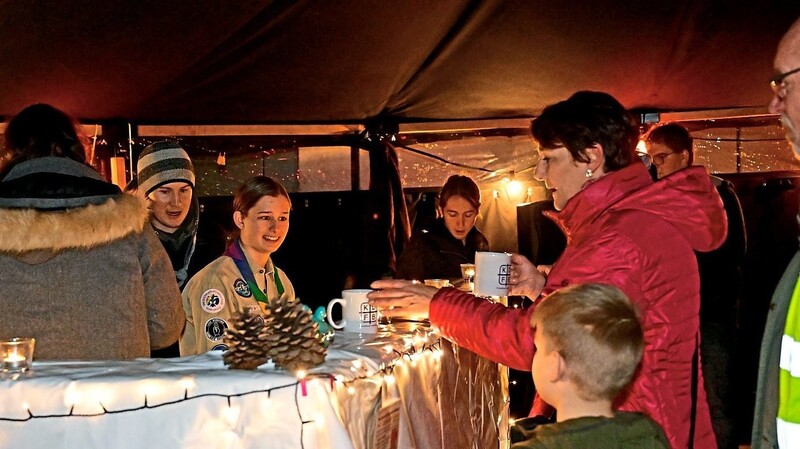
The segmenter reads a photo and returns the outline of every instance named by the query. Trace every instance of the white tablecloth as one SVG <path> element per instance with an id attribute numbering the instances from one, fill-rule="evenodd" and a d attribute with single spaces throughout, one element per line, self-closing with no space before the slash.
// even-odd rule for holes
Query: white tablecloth
<path id="1" fill-rule="evenodd" d="M 447 443 L 447 433 L 457 432 L 466 439 L 462 447 L 486 447 L 486 441 L 497 443 L 506 430 L 501 419 L 507 404 L 503 398 L 498 399 L 497 376 L 482 374 L 483 380 L 473 376 L 473 367 L 450 367 L 449 383 L 441 379 L 443 362 L 454 356 L 426 343 L 414 346 L 413 337 L 387 333 L 364 340 L 353 334 L 339 334 L 323 365 L 311 370 L 304 381 L 269 364 L 254 371 L 231 370 L 223 365 L 220 352 L 175 359 L 141 359 L 132 361 L 64 362 L 34 362 L 33 372 L 14 380 L 0 379 L 0 448 L 195 448 L 202 449 L 229 448 L 371 449 L 380 410 L 393 402 L 399 404 L 398 447 L 427 449 L 458 447 Z M 470 417 L 470 423 L 447 422 L 446 417 L 459 408 Z M 460 378 L 471 394 L 460 394 L 450 385 Z"/>

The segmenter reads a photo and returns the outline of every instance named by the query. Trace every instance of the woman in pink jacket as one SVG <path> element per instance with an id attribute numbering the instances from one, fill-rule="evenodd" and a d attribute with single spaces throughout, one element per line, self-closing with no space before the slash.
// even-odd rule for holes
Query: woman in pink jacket
<path id="1" fill-rule="evenodd" d="M 552 193 L 557 212 L 549 214 L 567 236 L 568 246 L 550 270 L 538 269 L 522 256 L 512 256 L 511 295 L 525 295 L 539 302 L 556 289 L 572 284 L 592 282 L 611 284 L 623 290 L 636 304 L 645 333 L 645 350 L 640 370 L 627 390 L 614 403 L 620 410 L 645 412 L 662 426 L 673 448 L 716 448 L 697 353 L 699 341 L 699 279 L 694 251 L 709 251 L 719 246 L 725 238 L 727 224 L 722 204 L 702 167 L 689 168 L 655 183 L 635 154 L 639 130 L 631 117 L 611 95 L 597 92 L 578 92 L 568 99 L 547 107 L 532 124 L 532 135 L 539 145 L 540 159 L 535 173 Z M 430 317 L 431 323 L 448 339 L 483 356 L 519 370 L 530 370 L 535 350 L 529 319 L 535 305 L 526 309 L 508 309 L 450 288 L 438 290 L 402 281 L 375 281 L 370 299 L 387 316 Z M 532 413 L 540 412 L 544 407 L 536 401 Z"/>

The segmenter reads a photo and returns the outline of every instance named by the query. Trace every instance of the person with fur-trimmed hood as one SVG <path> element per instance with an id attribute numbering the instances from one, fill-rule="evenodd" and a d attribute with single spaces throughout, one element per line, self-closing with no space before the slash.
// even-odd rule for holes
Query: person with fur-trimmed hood
<path id="1" fill-rule="evenodd" d="M 168 257 L 158 239 L 148 225 L 148 208 L 145 199 L 126 193 L 107 182 L 87 164 L 84 147 L 77 123 L 63 112 L 45 104 L 35 104 L 21 111 L 7 125 L 0 178 L 0 283 L 4 286 L 0 299 L 0 339 L 26 335 L 36 339 L 36 359 L 130 359 L 149 356 L 150 350 L 165 347 L 178 339 L 184 322 L 180 295 Z"/>

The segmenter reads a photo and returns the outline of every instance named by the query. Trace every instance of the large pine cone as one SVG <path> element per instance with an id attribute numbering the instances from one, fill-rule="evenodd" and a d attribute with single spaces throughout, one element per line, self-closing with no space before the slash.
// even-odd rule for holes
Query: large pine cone
<path id="1" fill-rule="evenodd" d="M 264 318 L 258 310 L 248 309 L 233 316 L 233 325 L 227 329 L 223 343 L 229 348 L 223 355 L 223 362 L 233 369 L 242 369 L 253 370 L 267 362 L 270 330 L 269 317 Z"/>
<path id="2" fill-rule="evenodd" d="M 268 355 L 277 365 L 291 371 L 304 370 L 325 362 L 326 350 L 319 335 L 317 323 L 313 321 L 311 312 L 301 304 L 299 300 L 286 302 L 274 304 L 269 306 L 270 331 L 267 337 L 268 345 Z"/>

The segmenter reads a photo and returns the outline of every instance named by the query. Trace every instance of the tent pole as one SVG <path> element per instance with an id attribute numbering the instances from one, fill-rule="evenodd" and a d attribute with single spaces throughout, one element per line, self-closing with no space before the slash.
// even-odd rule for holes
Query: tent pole
<path id="1" fill-rule="evenodd" d="M 133 151 L 132 146 L 133 148 L 132 127 L 131 122 L 128 122 L 128 149 L 129 163 L 130 171 L 129 172 L 130 176 L 126 180 L 126 182 L 132 180 L 134 176 L 135 171 L 134 162 Z"/>

